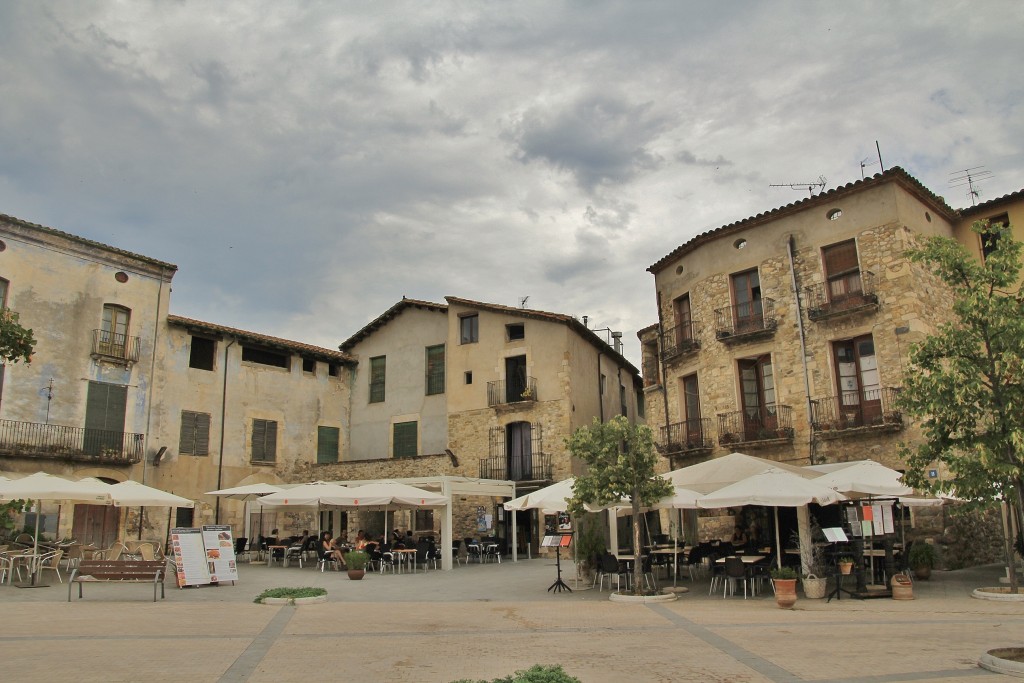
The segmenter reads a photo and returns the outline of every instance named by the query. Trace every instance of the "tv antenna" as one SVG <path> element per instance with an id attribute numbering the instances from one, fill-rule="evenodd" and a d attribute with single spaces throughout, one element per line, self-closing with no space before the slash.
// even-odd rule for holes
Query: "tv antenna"
<path id="1" fill-rule="evenodd" d="M 521 309 L 525 309 L 529 298 L 531 298 L 529 296 L 526 296 L 519 298 L 519 308 Z"/>
<path id="2" fill-rule="evenodd" d="M 882 163 L 879 161 L 871 161 L 871 157 L 867 157 L 861 161 L 860 165 L 862 180 L 864 180 L 866 176 L 865 171 L 866 167 L 871 167 L 877 164 L 879 165 Z"/>
<path id="3" fill-rule="evenodd" d="M 968 195 L 972 201 L 972 206 L 976 206 L 976 201 L 980 196 L 980 190 L 976 184 L 991 179 L 995 176 L 989 171 L 985 170 L 983 166 L 978 167 L 974 167 L 951 173 L 952 178 L 948 181 L 951 187 L 968 187 Z"/>
<path id="4" fill-rule="evenodd" d="M 819 191 L 823 191 L 826 184 L 826 178 L 823 176 L 819 176 L 818 181 L 809 183 L 793 183 L 771 184 L 768 187 L 788 187 L 795 190 L 807 190 L 812 198 L 814 195 L 814 188 L 819 188 Z"/>

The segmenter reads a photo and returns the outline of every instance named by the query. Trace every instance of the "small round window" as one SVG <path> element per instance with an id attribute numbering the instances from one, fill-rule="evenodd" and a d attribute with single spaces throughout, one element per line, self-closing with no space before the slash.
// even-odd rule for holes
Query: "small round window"
<path id="1" fill-rule="evenodd" d="M 676 267 L 675 272 L 678 276 L 684 272 L 684 266 L 680 265 Z"/>
<path id="2" fill-rule="evenodd" d="M 929 212 L 926 211 L 924 215 L 925 215 L 925 217 L 926 221 L 930 223 L 932 220 L 932 218 Z"/>
<path id="3" fill-rule="evenodd" d="M 114 276 L 116 281 L 122 283 L 126 283 L 129 279 L 128 274 L 122 271 L 118 271 Z"/>
<path id="4" fill-rule="evenodd" d="M 827 214 L 827 218 L 832 221 L 836 220 L 842 216 L 842 210 L 838 208 L 835 208 L 830 210 Z"/>
<path id="5" fill-rule="evenodd" d="M 0 252 L 5 251 L 6 249 L 6 243 L 1 240 L 0 241 Z"/>
<path id="6" fill-rule="evenodd" d="M 739 250 L 744 249 L 747 245 L 747 240 L 742 238 L 735 240 L 733 245 L 735 249 Z"/>

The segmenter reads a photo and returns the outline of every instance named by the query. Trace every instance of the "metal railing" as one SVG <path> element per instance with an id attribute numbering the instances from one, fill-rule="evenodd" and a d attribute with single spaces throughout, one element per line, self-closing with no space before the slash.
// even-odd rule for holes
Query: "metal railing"
<path id="1" fill-rule="evenodd" d="M 673 454 L 710 449 L 714 446 L 713 437 L 710 418 L 700 418 L 677 423 L 661 426 L 660 433 L 660 439 L 656 446 L 663 454 Z"/>
<path id="2" fill-rule="evenodd" d="M 108 330 L 97 329 L 93 330 L 92 355 L 127 362 L 137 362 L 140 354 L 140 342 L 138 337 L 114 333 Z"/>
<path id="3" fill-rule="evenodd" d="M 777 326 L 777 321 L 775 311 L 774 300 L 769 298 L 763 298 L 756 301 L 715 309 L 716 323 L 716 337 L 721 340 L 754 336 L 774 332 Z"/>
<path id="4" fill-rule="evenodd" d="M 501 380 L 487 383 L 487 392 L 488 406 L 492 407 L 497 405 L 521 402 L 529 402 L 536 401 L 537 392 L 536 379 L 532 377 L 523 379 Z"/>
<path id="5" fill-rule="evenodd" d="M 849 277 L 829 283 L 822 283 L 804 287 L 804 298 L 809 320 L 817 320 L 851 313 L 878 305 L 875 276 L 871 271 L 861 271 L 858 277 Z"/>
<path id="6" fill-rule="evenodd" d="M 722 446 L 741 444 L 751 447 L 759 444 L 768 445 L 774 443 L 792 440 L 794 435 L 791 406 L 785 405 L 771 404 L 758 409 L 741 410 L 718 415 L 719 427 L 719 442 Z"/>
<path id="7" fill-rule="evenodd" d="M 479 477 L 485 479 L 493 479 L 521 481 L 551 480 L 553 471 L 551 455 L 540 452 L 519 456 L 495 455 L 479 460 Z"/>
<path id="8" fill-rule="evenodd" d="M 32 457 L 122 465 L 139 463 L 143 457 L 144 435 L 117 431 L 6 420 L 0 420 L 0 454 L 9 456 Z"/>
<path id="9" fill-rule="evenodd" d="M 811 399 L 812 428 L 815 433 L 821 435 L 831 432 L 841 432 L 866 428 L 874 428 L 886 430 L 897 430 L 903 427 L 903 416 L 897 405 L 899 387 L 882 387 L 861 393 L 857 392 L 845 392 L 839 396 L 835 396 Z"/>
<path id="10" fill-rule="evenodd" d="M 691 319 L 667 330 L 661 336 L 662 353 L 663 359 L 667 361 L 699 349 L 700 345 L 696 335 L 696 329 Z"/>

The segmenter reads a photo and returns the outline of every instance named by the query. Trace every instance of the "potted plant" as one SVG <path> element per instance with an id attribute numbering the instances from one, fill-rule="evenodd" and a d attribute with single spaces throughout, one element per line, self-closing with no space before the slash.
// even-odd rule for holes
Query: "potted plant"
<path id="1" fill-rule="evenodd" d="M 931 571 L 936 563 L 937 559 L 937 554 L 935 546 L 927 542 L 919 541 L 913 543 L 910 548 L 908 556 L 908 566 L 913 570 L 915 578 L 922 580 L 926 580 L 930 578 Z"/>
<path id="2" fill-rule="evenodd" d="M 774 568 L 770 571 L 775 592 L 777 606 L 784 609 L 792 608 L 797 599 L 796 586 L 798 576 L 796 571 L 788 567 L 783 567 L 779 568 Z"/>
<path id="3" fill-rule="evenodd" d="M 852 573 L 852 568 L 854 564 L 853 558 L 849 556 L 842 556 L 837 561 L 837 565 L 839 568 L 841 574 L 848 575 Z"/>
<path id="4" fill-rule="evenodd" d="M 365 568 L 369 561 L 369 556 L 365 551 L 348 551 L 344 556 L 349 578 L 353 580 L 361 580 L 365 574 Z"/>

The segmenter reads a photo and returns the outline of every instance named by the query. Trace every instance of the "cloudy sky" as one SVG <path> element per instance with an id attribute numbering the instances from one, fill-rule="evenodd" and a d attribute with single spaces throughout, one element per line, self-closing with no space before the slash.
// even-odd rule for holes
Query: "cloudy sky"
<path id="1" fill-rule="evenodd" d="M 532 308 L 589 316 L 592 326 L 623 330 L 627 356 L 638 362 L 636 330 L 656 321 L 653 280 L 645 267 L 700 232 L 803 198 L 807 192 L 768 186 L 826 179 L 830 189 L 878 171 L 876 139 L 886 166 L 900 165 L 957 208 L 971 205 L 964 189 L 949 187 L 950 174 L 975 166 L 991 172 L 982 201 L 1024 188 L 1024 42 L 1024 4 L 1016 0 L 973 2 L 366 2 L 104 2 L 0 2 L 0 212 L 177 264 L 171 308 L 177 314 L 333 347 L 403 296 L 439 301 L 447 294 L 514 306 L 526 295 Z"/>

